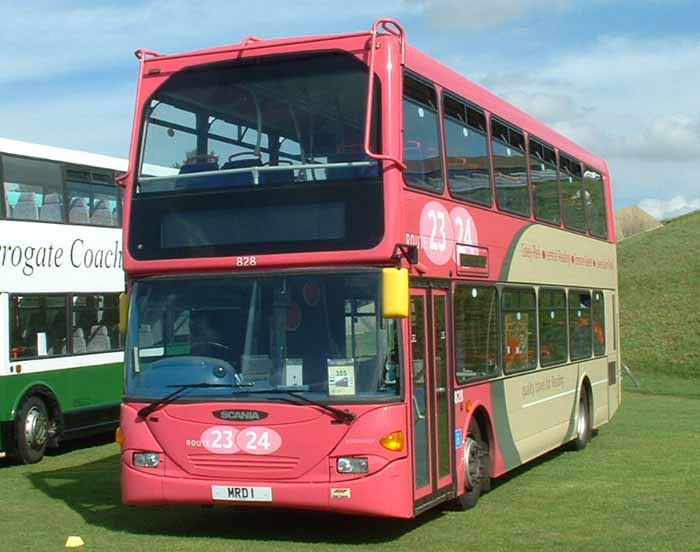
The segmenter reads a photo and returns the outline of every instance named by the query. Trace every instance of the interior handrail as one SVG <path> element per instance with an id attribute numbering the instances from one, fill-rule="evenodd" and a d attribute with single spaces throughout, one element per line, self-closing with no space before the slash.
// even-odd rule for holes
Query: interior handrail
<path id="1" fill-rule="evenodd" d="M 400 42 L 401 64 L 405 64 L 405 33 L 403 28 L 395 19 L 387 18 L 375 20 L 371 30 L 368 89 L 366 104 L 364 147 L 365 154 L 369 157 L 376 160 L 384 160 L 393 162 L 403 170 L 407 168 L 403 161 L 390 155 L 376 153 L 372 151 L 370 143 L 371 139 L 373 106 L 374 84 L 374 74 L 375 52 L 377 45 L 377 38 L 380 31 L 383 31 L 398 38 Z"/>
<path id="2" fill-rule="evenodd" d="M 369 167 L 375 164 L 371 161 L 352 161 L 348 162 L 318 163 L 291 165 L 258 166 L 229 169 L 225 169 L 159 176 L 142 176 L 138 178 L 138 183 L 143 183 L 173 180 L 184 180 L 207 176 L 226 175 L 244 173 L 251 173 L 255 174 L 268 172 L 331 169 L 342 168 Z"/>

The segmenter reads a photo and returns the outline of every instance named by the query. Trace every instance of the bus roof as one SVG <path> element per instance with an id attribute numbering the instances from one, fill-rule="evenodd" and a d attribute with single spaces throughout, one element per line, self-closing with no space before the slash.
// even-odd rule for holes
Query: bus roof
<path id="1" fill-rule="evenodd" d="M 99 168 L 103 168 L 125 172 L 128 167 L 128 159 L 124 159 L 105 155 L 76 150 L 20 141 L 4 138 L 0 138 L 0 153 L 16 155 L 69 163 Z"/>
<path id="2" fill-rule="evenodd" d="M 122 172 L 128 171 L 128 159 L 115 157 L 82 151 L 15 140 L 0 137 L 0 154 L 5 154 L 29 157 L 90 167 L 106 169 Z M 148 164 L 144 166 L 145 173 L 151 176 L 167 176 L 177 172 L 176 169 Z"/>

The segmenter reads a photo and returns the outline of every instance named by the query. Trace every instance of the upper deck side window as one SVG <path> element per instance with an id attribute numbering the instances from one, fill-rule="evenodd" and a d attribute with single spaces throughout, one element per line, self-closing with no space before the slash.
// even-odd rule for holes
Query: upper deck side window
<path id="1" fill-rule="evenodd" d="M 121 223 L 121 191 L 114 183 L 114 176 L 113 171 L 68 165 L 65 170 L 66 193 L 68 222 L 72 224 L 89 224 L 99 226 L 118 227 Z"/>
<path id="2" fill-rule="evenodd" d="M 0 182 L 0 215 L 9 219 L 28 221 L 94 225 L 98 226 L 119 227 L 121 223 L 122 192 L 114 183 L 114 170 L 73 165 L 61 162 L 2 154 L 0 158 L 0 163 L 2 178 Z"/>
<path id="3" fill-rule="evenodd" d="M 528 184 L 525 141 L 523 133 L 496 119 L 491 120 L 493 158 L 497 203 L 500 210 L 529 217 L 531 212 L 530 201 L 530 194 Z"/>
<path id="4" fill-rule="evenodd" d="M 403 100 L 404 126 L 403 148 L 404 160 L 407 166 L 405 173 L 406 182 L 411 186 L 442 194 L 443 188 L 443 182 L 440 139 L 439 133 L 437 96 L 434 87 L 407 75 L 404 79 L 404 96 Z"/>
<path id="5" fill-rule="evenodd" d="M 530 155 L 529 160 L 531 181 L 533 189 L 535 219 L 557 225 L 561 223 L 560 195 L 558 190 L 556 152 L 552 148 L 534 139 L 529 139 L 529 145 Z"/>
<path id="6" fill-rule="evenodd" d="M 449 95 L 444 95 L 443 100 L 444 120 L 449 189 L 453 196 L 474 203 L 491 206 L 493 201 L 490 164 L 489 160 L 486 119 L 482 112 Z"/>
<path id="7" fill-rule="evenodd" d="M 605 239 L 608 239 L 606 205 L 603 176 L 599 173 L 586 167 L 583 174 L 584 197 L 584 201 L 589 232 L 594 236 Z"/>
<path id="8" fill-rule="evenodd" d="M 559 174 L 560 188 L 563 207 L 564 223 L 567 228 L 580 232 L 586 232 L 586 216 L 584 212 L 583 192 L 582 171 L 580 162 L 564 154 L 560 154 L 559 159 Z"/>
<path id="9" fill-rule="evenodd" d="M 59 222 L 64 219 L 64 209 L 62 189 L 63 179 L 61 165 L 55 162 L 12 156 L 3 154 L 2 158 L 3 190 L 3 205 L 6 218 L 18 220 Z"/>

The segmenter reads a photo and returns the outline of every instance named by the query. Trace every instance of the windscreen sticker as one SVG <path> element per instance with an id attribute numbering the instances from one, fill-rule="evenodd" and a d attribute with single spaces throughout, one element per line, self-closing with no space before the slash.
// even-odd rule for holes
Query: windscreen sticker
<path id="1" fill-rule="evenodd" d="M 303 359 L 288 359 L 285 360 L 285 366 L 284 377 L 286 386 L 294 387 L 303 385 Z"/>
<path id="2" fill-rule="evenodd" d="M 328 392 L 330 396 L 347 395 L 355 395 L 355 372 L 353 359 L 328 359 Z"/>

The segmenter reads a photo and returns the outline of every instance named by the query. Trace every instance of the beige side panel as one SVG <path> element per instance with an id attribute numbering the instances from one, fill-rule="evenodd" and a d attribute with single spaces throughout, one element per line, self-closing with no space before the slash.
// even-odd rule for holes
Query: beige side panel
<path id="1" fill-rule="evenodd" d="M 567 434 L 573 425 L 578 383 L 578 366 L 574 364 L 551 369 L 538 370 L 507 379 L 505 383 L 506 405 L 511 423 L 511 428 L 516 447 L 523 461 L 533 458 L 565 442 Z"/>
<path id="2" fill-rule="evenodd" d="M 510 253 L 510 262 L 506 261 L 500 279 L 515 282 L 537 282 L 543 284 L 577 287 L 614 289 L 617 284 L 616 272 L 617 268 L 616 249 L 614 245 L 609 243 L 538 224 L 534 224 L 526 229 Z"/>

